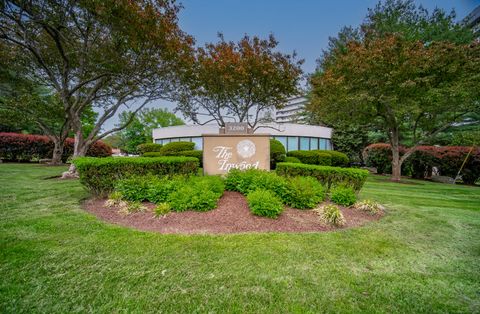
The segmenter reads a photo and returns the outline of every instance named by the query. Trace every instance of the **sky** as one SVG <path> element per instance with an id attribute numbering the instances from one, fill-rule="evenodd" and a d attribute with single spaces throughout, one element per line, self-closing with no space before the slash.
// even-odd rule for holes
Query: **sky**
<path id="1" fill-rule="evenodd" d="M 266 38 L 272 33 L 279 42 L 278 50 L 287 53 L 297 52 L 298 58 L 306 60 L 302 67 L 305 73 L 312 73 L 316 66 L 316 61 L 327 46 L 329 36 L 335 36 L 343 26 L 351 26 L 355 27 L 361 24 L 366 15 L 369 8 L 373 8 L 379 0 L 178 0 L 184 6 L 179 15 L 179 24 L 182 30 L 195 37 L 197 45 L 202 46 L 208 42 L 217 42 L 217 33 L 222 32 L 226 40 L 237 41 L 246 34 Z M 480 4 L 480 0 L 419 0 L 415 2 L 431 11 L 436 7 L 442 8 L 449 13 L 453 8 L 457 14 L 457 20 L 461 20 Z M 149 107 L 174 109 L 175 104 L 164 101 L 153 102 Z M 118 121 L 116 117 L 107 122 L 106 128 L 111 127 Z"/>

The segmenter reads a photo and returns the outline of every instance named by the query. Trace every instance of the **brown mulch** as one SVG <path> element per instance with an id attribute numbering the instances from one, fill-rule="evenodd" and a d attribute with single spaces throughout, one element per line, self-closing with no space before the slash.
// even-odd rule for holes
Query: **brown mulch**
<path id="1" fill-rule="evenodd" d="M 154 217 L 152 210 L 156 205 L 149 203 L 143 203 L 150 210 L 126 215 L 119 213 L 117 208 L 104 207 L 105 199 L 91 199 L 84 202 L 83 207 L 88 211 L 102 220 L 115 224 L 146 231 L 153 231 L 168 234 L 216 234 L 262 232 L 323 232 L 360 226 L 370 221 L 378 220 L 382 215 L 373 215 L 353 209 L 340 207 L 347 223 L 341 228 L 337 228 L 326 225 L 321 222 L 318 215 L 312 210 L 301 210 L 286 207 L 283 213 L 276 219 L 272 219 L 253 215 L 249 209 L 245 197 L 240 193 L 226 191 L 220 200 L 216 209 L 205 212 L 188 211 L 184 212 L 173 212 L 158 218 Z"/>

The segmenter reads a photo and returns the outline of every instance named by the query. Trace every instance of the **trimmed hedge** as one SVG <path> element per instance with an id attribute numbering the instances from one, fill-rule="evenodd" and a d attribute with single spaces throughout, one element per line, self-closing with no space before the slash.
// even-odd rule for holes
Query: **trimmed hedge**
<path id="1" fill-rule="evenodd" d="M 203 151 L 201 150 L 188 150 L 184 151 L 181 151 L 171 155 L 176 156 L 194 157 L 197 158 L 199 161 L 200 168 L 203 164 Z"/>
<path id="2" fill-rule="evenodd" d="M 299 150 L 295 151 L 290 151 L 287 155 L 291 157 L 295 157 L 299 159 L 302 163 L 306 164 L 319 165 L 330 166 L 332 161 L 331 162 L 331 158 L 330 154 L 324 151 L 313 150 L 309 151 L 302 151 Z"/>
<path id="3" fill-rule="evenodd" d="M 350 161 L 347 155 L 341 152 L 335 151 L 327 151 L 327 152 L 331 157 L 331 164 L 332 166 L 341 167 L 346 167 L 348 166 Z"/>
<path id="4" fill-rule="evenodd" d="M 302 163 L 298 158 L 290 156 L 288 156 L 285 158 L 285 162 L 292 163 Z"/>
<path id="5" fill-rule="evenodd" d="M 73 162 L 77 168 L 80 176 L 80 182 L 92 193 L 96 195 L 104 196 L 112 192 L 116 182 L 121 179 L 136 175 L 148 175 L 150 174 L 159 176 L 170 175 L 185 175 L 196 174 L 198 171 L 198 159 L 190 157 L 165 157 L 151 158 L 135 157 L 131 158 L 127 157 L 115 158 L 112 157 L 106 158 L 83 157 L 74 159 Z"/>
<path id="6" fill-rule="evenodd" d="M 163 145 L 155 143 L 145 143 L 137 146 L 137 152 L 141 155 L 143 156 L 144 153 L 151 152 L 159 152 Z"/>
<path id="7" fill-rule="evenodd" d="M 48 159 L 52 158 L 54 145 L 52 141 L 47 136 L 39 135 L 32 135 L 13 133 L 0 133 L 0 159 L 7 161 L 13 161 L 17 162 L 22 161 L 28 162 L 37 159 Z M 87 156 L 96 157 L 107 157 L 112 155 L 112 148 L 108 145 L 101 141 L 96 141 L 87 152 Z M 62 157 L 62 161 L 65 162 L 73 154 L 74 138 L 68 138 L 65 142 Z"/>
<path id="8" fill-rule="evenodd" d="M 321 166 L 295 163 L 278 163 L 276 171 L 279 175 L 286 176 L 310 176 L 315 178 L 321 182 L 329 190 L 331 186 L 338 185 L 343 185 L 352 187 L 357 192 L 362 188 L 368 176 L 368 171 L 366 170 L 351 168 L 345 168 L 325 166 Z"/>
<path id="9" fill-rule="evenodd" d="M 192 142 L 181 141 L 177 142 L 173 142 L 166 144 L 160 149 L 160 153 L 164 156 L 170 156 L 175 155 L 179 152 L 184 151 L 189 151 L 194 150 L 195 145 L 196 144 Z"/>
<path id="10" fill-rule="evenodd" d="M 159 152 L 146 152 L 144 153 L 143 153 L 142 157 L 149 157 L 147 158 L 156 157 L 162 157 L 163 155 Z"/>
<path id="11" fill-rule="evenodd" d="M 285 148 L 281 142 L 277 140 L 273 139 L 270 139 L 270 169 L 275 169 L 276 165 L 276 163 L 280 162 L 284 162 L 286 157 L 286 152 Z"/>

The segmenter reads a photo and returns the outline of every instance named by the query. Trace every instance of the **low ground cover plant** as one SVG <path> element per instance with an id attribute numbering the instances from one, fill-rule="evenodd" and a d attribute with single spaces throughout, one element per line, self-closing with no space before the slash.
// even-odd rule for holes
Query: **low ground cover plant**
<path id="1" fill-rule="evenodd" d="M 368 171 L 360 169 L 322 166 L 294 163 L 279 163 L 277 166 L 276 173 L 282 176 L 310 176 L 315 178 L 329 190 L 333 185 L 338 185 L 351 186 L 357 193 L 362 188 L 368 176 Z"/>
<path id="2" fill-rule="evenodd" d="M 356 201 L 356 195 L 354 191 L 351 187 L 341 186 L 336 186 L 331 189 L 330 193 L 330 197 L 331 201 L 335 203 L 340 205 L 347 206 L 353 205 Z"/>
<path id="3" fill-rule="evenodd" d="M 250 192 L 247 196 L 247 201 L 250 209 L 253 214 L 260 216 L 271 218 L 276 218 L 280 215 L 284 208 L 283 204 L 280 198 L 273 192 L 269 190 L 259 188 L 259 189 Z"/>
<path id="4" fill-rule="evenodd" d="M 374 201 L 367 199 L 362 201 L 361 201 L 354 204 L 354 208 L 368 213 L 372 215 L 376 215 L 384 210 L 384 207 L 378 203 Z"/>
<path id="5" fill-rule="evenodd" d="M 217 203 L 224 191 L 224 184 L 222 178 L 218 176 L 201 176 L 199 177 L 191 177 L 183 181 L 177 181 L 181 184 L 167 197 L 167 202 L 171 207 L 172 210 L 177 211 L 193 210 L 200 211 L 207 211 L 217 207 Z"/>
<path id="6" fill-rule="evenodd" d="M 325 223 L 330 225 L 337 226 L 341 226 L 345 225 L 346 221 L 338 206 L 332 204 L 328 204 L 320 207 L 315 210 L 319 215 L 321 220 Z"/>
<path id="7" fill-rule="evenodd" d="M 284 202 L 288 205 L 295 208 L 302 209 L 315 208 L 320 202 L 324 201 L 325 193 L 323 186 L 315 178 L 309 177 L 302 177 L 293 177 L 288 179 L 288 185 L 283 197 Z"/>
<path id="8" fill-rule="evenodd" d="M 105 196 L 112 192 L 117 181 L 134 176 L 142 176 L 149 175 L 162 176 L 185 175 L 194 175 L 198 173 L 198 159 L 191 157 L 172 157 L 147 158 L 139 157 L 132 158 L 128 157 L 116 158 L 112 157 L 106 158 L 99 158 L 85 157 L 73 159 L 73 162 L 76 166 L 79 173 L 81 183 L 93 194 L 99 196 Z"/>

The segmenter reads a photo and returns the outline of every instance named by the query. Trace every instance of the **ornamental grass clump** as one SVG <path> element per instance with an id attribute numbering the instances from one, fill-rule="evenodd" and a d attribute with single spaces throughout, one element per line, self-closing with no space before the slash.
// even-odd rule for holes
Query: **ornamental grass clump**
<path id="1" fill-rule="evenodd" d="M 356 196 L 354 190 L 350 187 L 341 186 L 337 186 L 337 187 L 332 188 L 330 192 L 330 197 L 331 201 L 335 203 L 340 205 L 347 206 L 353 205 L 356 201 Z"/>
<path id="2" fill-rule="evenodd" d="M 281 199 L 277 196 L 271 191 L 264 189 L 258 189 L 251 192 L 247 195 L 247 201 L 250 209 L 253 214 L 260 216 L 271 218 L 276 218 L 280 215 L 284 208 Z"/>
<path id="3" fill-rule="evenodd" d="M 367 199 L 362 201 L 355 203 L 354 208 L 368 213 L 372 215 L 375 215 L 384 211 L 384 207 L 377 202 L 370 200 Z"/>
<path id="4" fill-rule="evenodd" d="M 328 204 L 314 210 L 320 215 L 320 218 L 324 223 L 335 226 L 342 226 L 346 224 L 346 221 L 338 206 L 332 204 Z"/>
<path id="5" fill-rule="evenodd" d="M 171 205 L 165 202 L 163 203 L 161 203 L 156 206 L 153 211 L 154 211 L 154 216 L 158 218 L 159 217 L 164 216 L 170 213 L 171 211 Z"/>
<path id="6" fill-rule="evenodd" d="M 317 179 L 310 177 L 300 177 L 296 177 L 288 178 L 288 182 L 287 187 L 283 196 L 283 200 L 285 204 L 294 208 L 303 209 L 307 209 L 316 207 L 319 203 L 323 201 L 325 196 L 325 191 L 323 187 Z"/>

